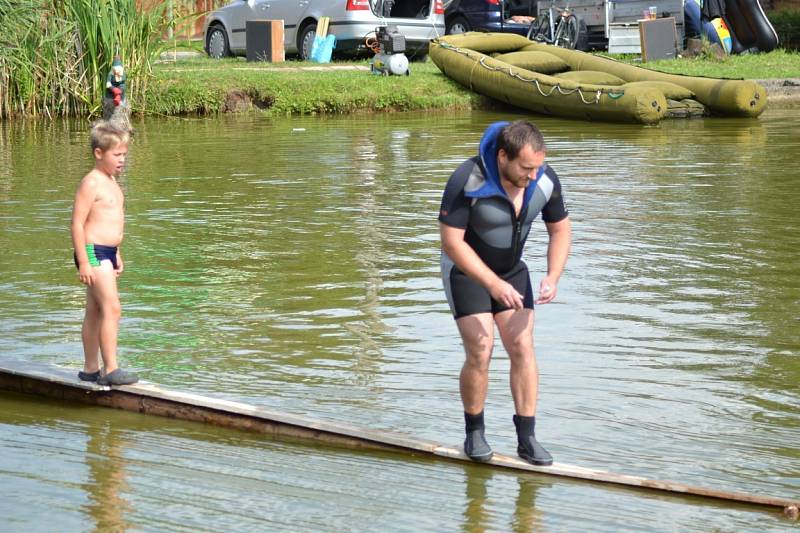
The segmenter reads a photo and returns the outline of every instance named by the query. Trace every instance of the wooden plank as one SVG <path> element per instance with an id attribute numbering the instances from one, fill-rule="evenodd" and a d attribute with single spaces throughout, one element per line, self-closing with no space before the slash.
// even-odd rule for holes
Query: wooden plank
<path id="1" fill-rule="evenodd" d="M 200 422 L 278 436 L 309 439 L 349 448 L 385 450 L 418 453 L 454 460 L 472 462 L 459 447 L 449 446 L 386 431 L 379 431 L 279 412 L 257 406 L 185 392 L 168 390 L 149 382 L 117 387 L 105 387 L 77 380 L 77 371 L 35 362 L 0 359 L 0 389 L 116 408 L 140 413 Z M 517 458 L 495 454 L 488 466 L 562 477 L 607 483 L 643 489 L 723 500 L 782 510 L 786 517 L 796 520 L 800 515 L 800 500 L 710 489 L 669 481 L 656 480 L 560 463 L 545 467 L 531 465 Z"/>
<path id="2" fill-rule="evenodd" d="M 285 35 L 284 20 L 280 19 L 278 20 L 270 20 L 271 28 L 271 42 L 270 40 L 271 48 L 271 57 L 270 61 L 274 63 L 285 61 L 285 49 L 284 45 Z"/>
<path id="3" fill-rule="evenodd" d="M 330 17 L 321 17 L 318 22 L 316 34 L 317 35 L 323 38 L 327 37 L 329 26 Z"/>
<path id="4" fill-rule="evenodd" d="M 248 62 L 256 61 L 283 62 L 285 59 L 284 40 L 284 24 L 283 20 L 248 20 L 246 23 L 246 58 Z"/>

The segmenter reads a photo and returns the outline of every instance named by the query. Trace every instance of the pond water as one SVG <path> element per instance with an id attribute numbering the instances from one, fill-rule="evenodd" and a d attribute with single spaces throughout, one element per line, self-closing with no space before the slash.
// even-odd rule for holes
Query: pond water
<path id="1" fill-rule="evenodd" d="M 261 405 L 272 409 L 454 444 L 464 438 L 457 377 L 464 355 L 439 282 L 438 206 L 444 183 L 458 164 L 475 153 L 483 129 L 494 120 L 518 118 L 512 111 L 289 118 L 149 119 L 139 123 L 124 182 L 127 207 L 120 358 L 143 377 L 164 387 Z M 534 117 L 548 139 L 548 160 L 562 179 L 574 231 L 573 251 L 555 303 L 536 309 L 536 345 L 541 377 L 537 435 L 559 462 L 728 490 L 800 498 L 800 242 L 797 176 L 800 111 L 769 111 L 759 119 L 666 121 L 657 127 L 599 124 Z M 779 514 L 733 505 L 382 453 L 356 452 L 165 419 L 0 393 L 0 512 L 8 529 L 23 531 L 136 529 L 145 530 L 507 531 L 574 530 L 783 530 L 789 525 Z M 80 367 L 83 293 L 72 264 L 69 224 L 74 187 L 91 164 L 84 121 L 0 124 L 0 357 Z M 486 413 L 488 438 L 498 453 L 516 454 L 506 356 L 498 343 L 492 365 Z M 537 221 L 524 255 L 536 279 L 545 271 L 546 231 Z"/>

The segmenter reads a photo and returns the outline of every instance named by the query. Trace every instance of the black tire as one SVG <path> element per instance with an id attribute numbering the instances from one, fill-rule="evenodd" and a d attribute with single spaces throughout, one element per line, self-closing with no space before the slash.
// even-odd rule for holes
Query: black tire
<path id="1" fill-rule="evenodd" d="M 577 17 L 579 22 L 579 34 L 577 40 L 577 44 L 575 49 L 586 52 L 590 49 L 589 42 L 589 35 L 587 26 L 585 21 L 581 17 Z"/>
<path id="2" fill-rule="evenodd" d="M 297 48 L 298 46 L 298 55 L 301 60 L 305 61 L 309 61 L 311 57 L 311 52 L 316 35 L 316 23 L 309 23 L 302 28 L 298 35 Z"/>
<path id="3" fill-rule="evenodd" d="M 459 15 L 454 17 L 447 22 L 446 29 L 446 34 L 458 34 L 467 32 L 472 30 L 471 26 L 465 17 Z"/>
<path id="4" fill-rule="evenodd" d="M 549 41 L 549 15 L 544 14 L 534 21 L 529 28 L 527 38 L 534 41 L 548 43 Z"/>
<path id="5" fill-rule="evenodd" d="M 416 48 L 411 48 L 407 49 L 405 53 L 410 63 L 411 62 L 417 62 L 419 63 L 427 61 L 429 49 L 427 44 Z"/>
<path id="6" fill-rule="evenodd" d="M 576 48 L 579 35 L 579 24 L 577 18 L 573 15 L 569 15 L 569 16 L 561 20 L 555 34 L 554 42 L 555 46 L 570 49 L 574 49 Z"/>
<path id="7" fill-rule="evenodd" d="M 214 25 L 209 28 L 207 32 L 206 43 L 206 50 L 210 58 L 216 59 L 220 59 L 231 55 L 228 39 L 224 28 L 220 25 Z"/>

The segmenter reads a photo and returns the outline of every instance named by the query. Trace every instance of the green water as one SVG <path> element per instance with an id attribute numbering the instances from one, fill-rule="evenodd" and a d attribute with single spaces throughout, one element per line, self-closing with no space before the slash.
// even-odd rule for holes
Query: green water
<path id="1" fill-rule="evenodd" d="M 439 280 L 437 212 L 443 184 L 456 165 L 474 154 L 484 127 L 508 113 L 459 113 L 284 119 L 237 118 L 140 121 L 124 181 L 128 220 L 123 248 L 121 360 L 147 380 L 172 388 L 256 404 L 289 412 L 457 444 L 463 433 L 457 378 L 463 355 Z M 539 119 L 549 145 L 549 162 L 561 176 L 574 227 L 574 247 L 557 302 L 537 309 L 536 346 L 542 375 L 537 433 L 557 461 L 690 484 L 800 499 L 800 294 L 797 166 L 800 112 L 781 110 L 750 120 L 672 121 L 652 128 Z M 0 399 L 0 509 L 8 530 L 89 530 L 564 531 L 782 530 L 789 524 L 778 515 L 722 504 L 385 454 L 358 453 L 97 408 L 66 405 L 2 393 Z M 71 263 L 68 223 L 75 186 L 91 165 L 84 122 L 0 124 L 0 357 L 79 367 L 83 292 Z M 494 357 L 486 412 L 489 440 L 500 453 L 515 454 L 507 359 L 499 344 Z M 545 228 L 536 223 L 525 256 L 536 278 L 544 273 Z"/>

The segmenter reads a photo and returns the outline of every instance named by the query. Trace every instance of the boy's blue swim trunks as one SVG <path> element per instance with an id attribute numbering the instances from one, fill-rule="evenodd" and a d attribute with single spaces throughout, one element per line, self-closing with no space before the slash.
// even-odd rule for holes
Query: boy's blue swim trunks
<path id="1" fill-rule="evenodd" d="M 93 244 L 86 244 L 86 249 L 89 260 L 89 264 L 94 267 L 100 267 L 102 260 L 109 260 L 111 263 L 114 269 L 117 269 L 117 255 L 118 247 L 114 246 L 108 246 Z M 72 254 L 76 267 L 79 268 L 76 254 Z"/>

